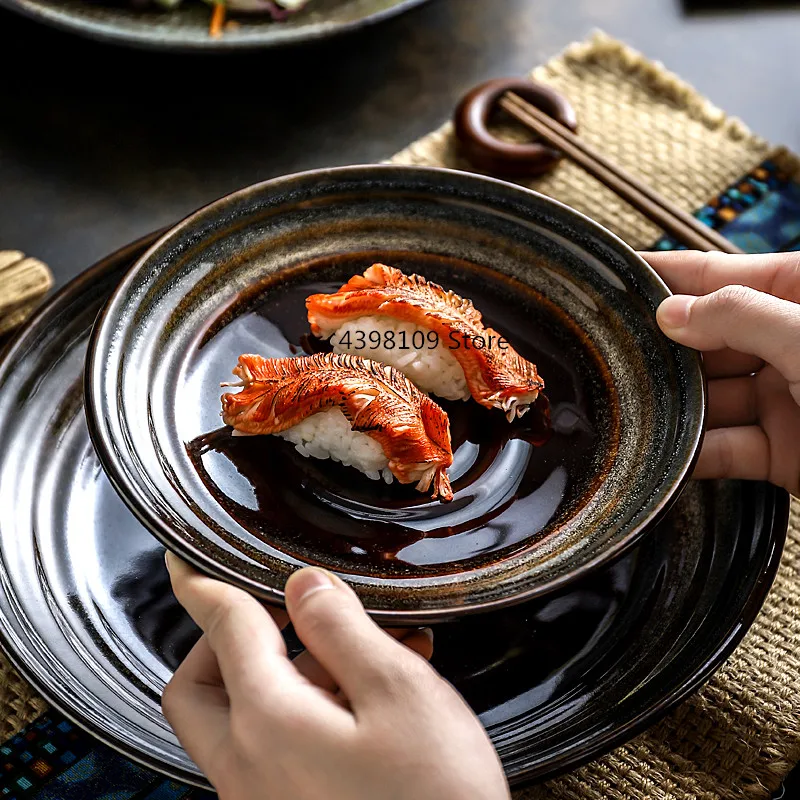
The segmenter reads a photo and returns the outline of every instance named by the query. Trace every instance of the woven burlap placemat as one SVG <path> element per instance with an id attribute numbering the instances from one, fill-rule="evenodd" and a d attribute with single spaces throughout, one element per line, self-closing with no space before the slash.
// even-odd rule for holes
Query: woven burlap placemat
<path id="1" fill-rule="evenodd" d="M 22 252 L 14 250 L 0 250 L 0 339 L 21 325 L 38 305 L 53 283 L 52 275 L 48 267 L 37 259 L 25 256 Z"/>
<path id="2" fill-rule="evenodd" d="M 776 582 L 759 617 L 739 648 L 708 684 L 661 723 L 604 758 L 560 778 L 515 794 L 516 800 L 615 800 L 619 798 L 649 800 L 714 800 L 734 798 L 769 798 L 800 756 L 800 503 L 795 499 L 787 545 Z M 732 119 L 667 70 L 604 34 L 596 34 L 590 41 L 570 46 L 562 55 L 533 71 L 532 78 L 551 85 L 569 97 L 578 115 L 581 135 L 601 152 L 645 180 L 686 210 L 695 211 L 769 156 L 790 174 L 800 176 L 800 162 L 786 150 L 774 150 L 739 121 Z M 565 202 L 605 225 L 635 248 L 648 248 L 661 233 L 609 190 L 571 163 L 564 163 L 544 178 L 519 182 Z M 449 123 L 397 154 L 393 162 L 472 169 L 459 157 Z M 516 139 L 520 134 L 507 128 L 504 134 Z"/>
<path id="3" fill-rule="evenodd" d="M 795 501 L 786 549 L 775 585 L 758 619 L 738 649 L 706 687 L 652 729 L 602 759 L 556 780 L 514 794 L 517 800 L 594 800 L 624 798 L 655 800 L 717 800 L 723 798 L 768 798 L 800 757 L 800 553 L 800 502 Z M 685 209 L 695 210 L 761 162 L 770 152 L 770 147 L 738 121 L 729 118 L 675 76 L 621 44 L 599 33 L 591 41 L 571 46 L 564 54 L 534 71 L 532 76 L 563 91 L 575 105 L 584 138 L 631 171 L 637 172 Z M 607 226 L 636 248 L 645 248 L 656 240 L 660 232 L 607 189 L 567 162 L 549 176 L 525 184 L 571 205 Z M 0 655 L 0 739 L 10 736 L 45 710 L 46 705 Z M 393 162 L 470 169 L 457 155 L 449 123 L 396 155 Z M 800 163 L 789 153 L 781 151 L 771 154 L 786 171 L 800 175 Z M 509 128 L 505 133 L 514 139 L 520 133 Z"/>

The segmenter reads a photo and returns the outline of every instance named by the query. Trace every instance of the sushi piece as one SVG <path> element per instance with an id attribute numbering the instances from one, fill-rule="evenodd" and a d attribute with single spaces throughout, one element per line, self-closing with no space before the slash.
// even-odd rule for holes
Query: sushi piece
<path id="1" fill-rule="evenodd" d="M 433 498 L 449 501 L 453 496 L 447 472 L 453 461 L 448 417 L 436 403 L 416 388 L 402 373 L 387 365 L 347 354 L 324 353 L 305 357 L 266 359 L 257 355 L 241 355 L 233 372 L 241 381 L 224 386 L 242 386 L 241 391 L 222 395 L 222 415 L 224 422 L 243 434 L 276 434 L 294 443 L 298 452 L 307 457 L 330 458 L 355 467 L 372 478 L 397 479 L 402 483 L 415 483 L 420 492 L 432 491 Z"/>
<path id="2" fill-rule="evenodd" d="M 523 415 L 536 400 L 544 385 L 534 364 L 519 355 L 500 333 L 483 325 L 481 314 L 470 301 L 418 275 L 406 275 L 397 268 L 375 263 L 361 275 L 354 276 L 335 293 L 311 295 L 305 302 L 313 335 L 330 340 L 334 351 L 362 354 L 401 369 L 419 388 L 447 399 L 474 399 L 484 407 L 502 409 L 510 422 Z"/>

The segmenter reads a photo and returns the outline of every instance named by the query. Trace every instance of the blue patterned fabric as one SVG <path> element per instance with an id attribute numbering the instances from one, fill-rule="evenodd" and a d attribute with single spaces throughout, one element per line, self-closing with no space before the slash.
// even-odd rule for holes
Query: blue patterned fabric
<path id="1" fill-rule="evenodd" d="M 794 182 L 769 159 L 731 186 L 718 197 L 695 213 L 696 218 L 718 231 L 747 253 L 762 253 L 796 251 L 800 250 L 800 184 Z M 664 237 L 655 244 L 653 249 L 660 250 L 686 249 L 683 245 L 668 237 Z"/>
<path id="2" fill-rule="evenodd" d="M 75 726 L 57 712 L 49 711 L 0 748 L 0 800 L 214 800 L 216 795 L 169 780 L 150 770 L 129 761 Z M 695 214 L 700 220 L 719 231 L 745 251 L 755 253 L 800 250 L 800 184 L 794 183 L 768 160 Z M 652 248 L 659 250 L 686 249 L 670 238 L 662 238 Z"/>
<path id="3" fill-rule="evenodd" d="M 217 795 L 181 784 L 130 761 L 98 741 L 54 710 L 43 715 L 0 748 L 0 800 L 215 800 Z"/>

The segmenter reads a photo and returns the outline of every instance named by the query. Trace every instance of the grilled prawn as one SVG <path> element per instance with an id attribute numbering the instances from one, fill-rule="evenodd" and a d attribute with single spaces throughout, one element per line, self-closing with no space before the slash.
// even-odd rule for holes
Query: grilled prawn
<path id="1" fill-rule="evenodd" d="M 447 399 L 474 399 L 483 406 L 502 409 L 510 421 L 524 414 L 544 387 L 535 365 L 518 354 L 498 332 L 483 325 L 481 314 L 470 301 L 418 275 L 408 275 L 390 266 L 375 263 L 361 275 L 354 276 L 335 293 L 311 295 L 305 302 L 313 335 L 331 340 L 334 351 L 361 354 L 395 367 L 403 372 L 420 388 Z"/>
<path id="2" fill-rule="evenodd" d="M 355 467 L 373 479 L 383 478 L 388 482 L 395 478 L 402 483 L 415 483 L 418 490 L 448 502 L 453 496 L 447 471 L 453 460 L 448 416 L 436 403 L 416 388 L 402 373 L 390 366 L 348 354 L 325 353 L 307 357 L 266 359 L 257 355 L 241 355 L 233 372 L 241 381 L 225 386 L 241 386 L 240 391 L 222 395 L 222 415 L 224 422 L 242 434 L 276 434 L 292 442 L 302 455 L 335 460 Z"/>

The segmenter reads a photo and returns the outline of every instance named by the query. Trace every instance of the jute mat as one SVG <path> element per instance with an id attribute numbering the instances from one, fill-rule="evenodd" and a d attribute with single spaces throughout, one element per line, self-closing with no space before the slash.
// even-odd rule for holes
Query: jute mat
<path id="1" fill-rule="evenodd" d="M 53 278 L 48 267 L 40 261 L 34 258 L 26 257 L 21 251 L 0 250 L 0 344 L 4 335 L 9 333 L 24 322 L 36 307 L 53 284 Z"/>
<path id="2" fill-rule="evenodd" d="M 629 798 L 639 800 L 716 800 L 720 798 L 768 798 L 800 756 L 800 503 L 795 500 L 787 546 L 775 585 L 758 619 L 739 648 L 707 686 L 654 728 L 607 756 L 566 776 L 515 794 L 516 800 L 599 800 Z M 676 77 L 621 44 L 599 34 L 589 42 L 571 46 L 563 55 L 534 71 L 532 76 L 565 92 L 577 110 L 583 136 L 629 170 L 638 173 L 687 210 L 695 210 L 762 161 L 771 148 L 738 121 L 730 119 Z M 658 238 L 659 232 L 608 190 L 566 162 L 552 175 L 526 184 L 573 206 L 610 228 L 636 248 L 645 248 Z M 0 655 L 0 739 L 11 735 L 46 709 L 46 705 Z M 470 165 L 458 159 L 449 123 L 406 149 L 393 159 L 397 163 L 436 165 L 469 170 Z M 800 163 L 790 154 L 782 151 L 772 155 L 786 171 L 800 175 Z"/>
<path id="3" fill-rule="evenodd" d="M 795 499 L 787 545 L 776 582 L 759 617 L 739 648 L 707 685 L 662 722 L 600 760 L 550 782 L 514 794 L 517 800 L 674 800 L 712 800 L 736 798 L 769 798 L 800 757 L 800 501 Z M 739 121 L 732 119 L 663 67 L 600 33 L 587 42 L 574 45 L 557 58 L 532 72 L 532 77 L 563 92 L 576 108 L 582 137 L 631 172 L 637 173 L 684 209 L 693 212 L 770 156 L 792 175 L 800 175 L 800 161 L 785 150 L 774 151 Z M 521 183 L 569 204 L 608 227 L 635 248 L 648 248 L 661 233 L 609 190 L 570 163 L 564 163 L 550 176 Z M 472 169 L 458 154 L 449 123 L 395 155 L 393 162 Z M 505 134 L 515 139 L 519 134 L 507 128 Z"/>

